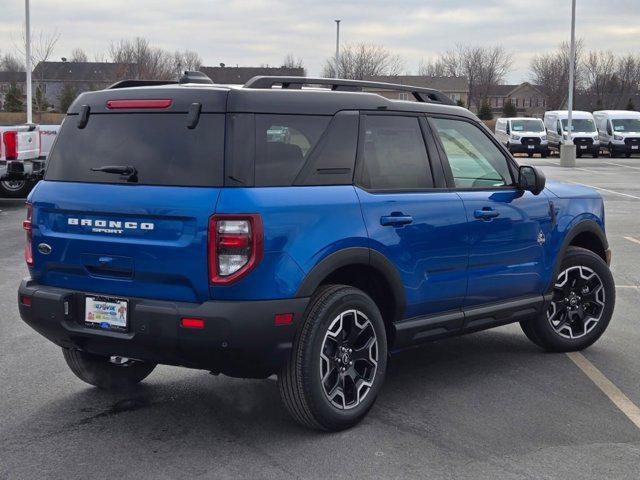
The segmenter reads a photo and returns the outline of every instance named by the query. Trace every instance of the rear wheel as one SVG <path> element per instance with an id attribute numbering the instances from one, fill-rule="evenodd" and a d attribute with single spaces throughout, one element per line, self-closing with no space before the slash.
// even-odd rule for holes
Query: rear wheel
<path id="1" fill-rule="evenodd" d="M 11 198 L 17 198 L 26 197 L 29 193 L 33 185 L 31 182 L 24 180 L 7 180 L 0 182 L 0 196 Z"/>
<path id="2" fill-rule="evenodd" d="M 630 153 L 626 153 L 625 156 L 625 158 L 630 158 L 631 156 L 631 154 Z"/>
<path id="3" fill-rule="evenodd" d="M 76 376 L 85 382 L 102 389 L 114 391 L 130 389 L 148 376 L 154 369 L 156 364 L 133 360 L 118 356 L 106 357 L 99 356 L 73 349 L 63 348 L 64 357 L 70 369 Z"/>
<path id="4" fill-rule="evenodd" d="M 529 321 L 521 322 L 521 327 L 528 338 L 537 345 L 549 351 L 562 352 L 585 349 L 599 339 L 606 329 L 613 313 L 615 302 L 615 288 L 613 278 L 607 264 L 596 254 L 588 250 L 571 246 L 562 262 L 560 271 L 554 283 L 553 296 L 546 312 Z"/>
<path id="5" fill-rule="evenodd" d="M 382 385 L 386 371 L 387 351 L 385 327 L 379 309 L 367 294 L 350 286 L 334 285 L 322 289 L 312 298 L 299 333 L 295 341 L 290 359 L 283 368 L 278 378 L 280 394 L 288 411 L 297 422 L 311 428 L 335 431 L 348 428 L 359 422 L 373 405 Z"/>
<path id="6" fill-rule="evenodd" d="M 591 155 L 593 156 L 591 157 L 595 158 L 599 158 L 599 152 L 597 151 Z"/>

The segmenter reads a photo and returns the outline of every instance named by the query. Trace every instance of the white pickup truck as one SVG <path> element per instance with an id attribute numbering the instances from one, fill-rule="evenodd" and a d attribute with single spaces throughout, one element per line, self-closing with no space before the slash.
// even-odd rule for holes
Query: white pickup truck
<path id="1" fill-rule="evenodd" d="M 59 125 L 42 125 L 27 124 L 15 126 L 0 126 L 0 196 L 9 197 L 25 197 L 33 186 L 43 175 L 46 163 L 46 158 L 59 129 Z"/>

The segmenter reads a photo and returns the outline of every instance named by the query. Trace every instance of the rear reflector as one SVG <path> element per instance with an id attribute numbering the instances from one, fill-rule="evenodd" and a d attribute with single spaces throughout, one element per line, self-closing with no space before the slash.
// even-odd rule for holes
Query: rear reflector
<path id="1" fill-rule="evenodd" d="M 27 219 L 23 221 L 23 228 L 26 232 L 25 251 L 25 261 L 29 267 L 33 266 L 32 236 L 32 205 L 29 203 L 26 204 L 27 212 Z"/>
<path id="2" fill-rule="evenodd" d="M 107 101 L 106 105 L 108 109 L 157 109 L 170 107 L 172 103 L 172 99 L 140 99 L 138 100 L 111 100 Z"/>
<path id="3" fill-rule="evenodd" d="M 287 313 L 285 314 L 276 314 L 275 317 L 275 322 L 274 322 L 276 326 L 288 325 L 292 324 L 293 320 L 293 314 L 291 313 Z"/>
<path id="4" fill-rule="evenodd" d="M 21 296 L 21 301 L 22 305 L 31 307 L 30 306 L 32 305 L 32 297 L 28 296 Z"/>
<path id="5" fill-rule="evenodd" d="M 199 329 L 203 329 L 204 327 L 204 320 L 196 318 L 182 318 L 181 321 L 181 326 L 184 328 Z"/>

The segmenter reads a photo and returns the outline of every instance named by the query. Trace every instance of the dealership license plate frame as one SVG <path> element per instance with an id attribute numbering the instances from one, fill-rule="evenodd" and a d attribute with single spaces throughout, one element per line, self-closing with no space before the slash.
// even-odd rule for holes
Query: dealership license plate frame
<path id="1" fill-rule="evenodd" d="M 110 331 L 127 332 L 129 328 L 129 300 L 124 298 L 98 295 L 85 295 L 84 325 L 93 328 Z M 100 308 L 95 305 L 99 304 L 110 308 Z M 120 313 L 120 308 L 124 306 L 124 310 Z"/>

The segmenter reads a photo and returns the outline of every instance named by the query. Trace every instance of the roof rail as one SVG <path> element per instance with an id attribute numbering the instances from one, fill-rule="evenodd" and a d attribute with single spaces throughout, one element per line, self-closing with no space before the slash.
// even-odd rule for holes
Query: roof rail
<path id="1" fill-rule="evenodd" d="M 439 90 L 414 86 L 381 82 L 357 80 L 322 78 L 303 77 L 287 76 L 255 76 L 245 83 L 244 88 L 271 88 L 275 85 L 280 84 L 284 89 L 295 88 L 300 88 L 304 85 L 309 85 L 313 86 L 322 85 L 330 86 L 333 91 L 361 91 L 366 88 L 406 92 L 411 92 L 418 102 L 435 103 L 450 105 L 455 105 L 455 102 Z"/>
<path id="2" fill-rule="evenodd" d="M 153 86 L 173 84 L 179 83 L 175 81 L 159 80 L 138 80 L 128 79 L 126 80 L 119 81 L 106 88 L 109 89 L 114 89 L 134 87 L 149 86 Z"/>

